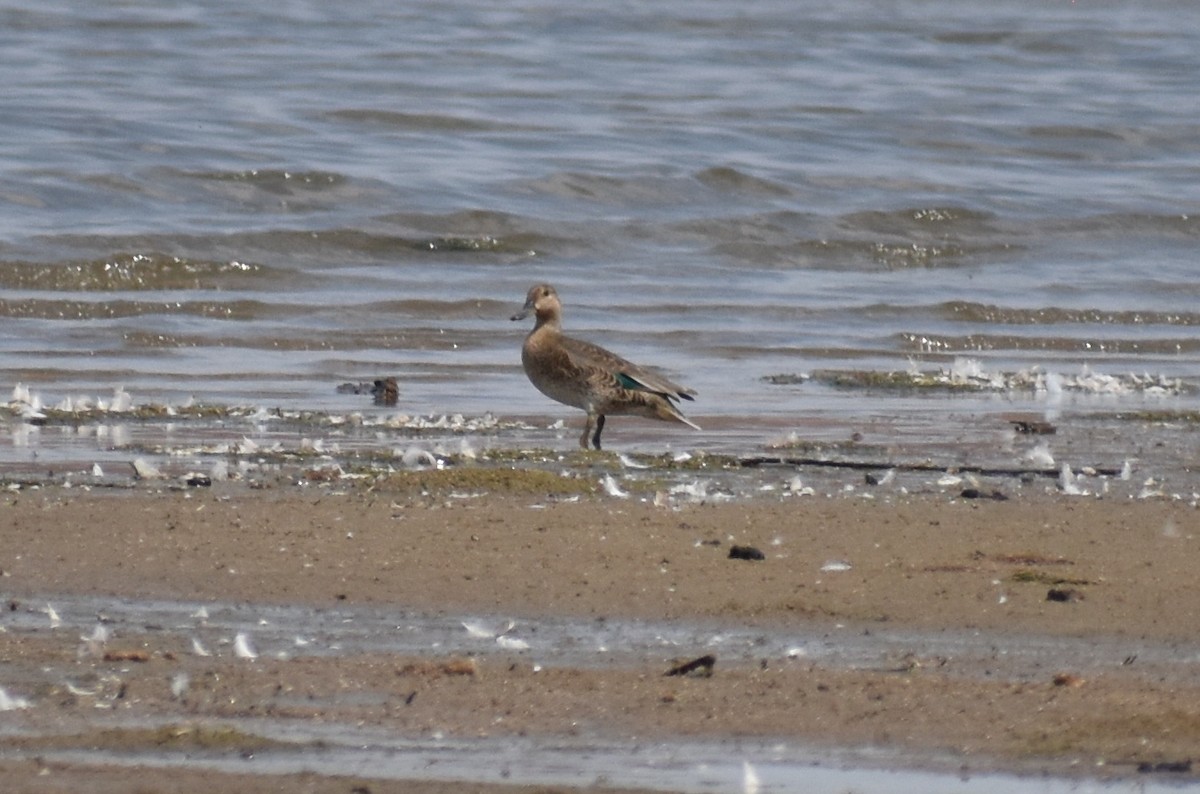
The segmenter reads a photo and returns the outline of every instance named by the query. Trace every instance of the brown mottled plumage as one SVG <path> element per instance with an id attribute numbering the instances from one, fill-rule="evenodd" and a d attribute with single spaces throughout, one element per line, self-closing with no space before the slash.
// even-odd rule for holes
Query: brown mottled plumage
<path id="1" fill-rule="evenodd" d="M 680 413 L 674 402 L 681 399 L 692 400 L 695 392 L 634 364 L 596 345 L 563 335 L 561 325 L 561 303 L 553 286 L 542 284 L 530 288 L 524 308 L 510 319 L 523 320 L 532 310 L 536 315 L 535 326 L 526 339 L 522 351 L 522 363 L 527 376 L 537 389 L 554 400 L 584 410 L 588 416 L 579 445 L 585 449 L 591 445 L 598 449 L 606 415 L 628 414 L 681 423 L 700 429 Z"/>

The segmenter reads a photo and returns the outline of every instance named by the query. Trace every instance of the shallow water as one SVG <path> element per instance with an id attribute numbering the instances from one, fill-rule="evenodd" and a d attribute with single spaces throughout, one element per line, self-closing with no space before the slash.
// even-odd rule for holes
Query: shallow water
<path id="1" fill-rule="evenodd" d="M 669 2 L 601 10 L 587 3 L 425 3 L 415 10 L 380 2 L 257 9 L 211 0 L 178 8 L 149 3 L 10 2 L 0 13 L 0 140 L 0 387 L 29 383 L 47 404 L 125 386 L 139 402 L 200 402 L 372 411 L 360 397 L 335 393 L 337 383 L 397 375 L 403 412 L 570 416 L 529 387 L 517 363 L 523 328 L 507 321 L 532 282 L 553 281 L 566 301 L 568 329 L 643 362 L 660 366 L 701 392 L 693 411 L 701 426 L 769 421 L 836 436 L 875 419 L 911 421 L 938 433 L 937 415 L 1047 409 L 1046 392 L 925 398 L 762 379 L 822 370 L 948 369 L 956 356 L 976 357 L 987 371 L 1149 373 L 1183 381 L 1184 393 L 1103 395 L 1110 406 L 1196 408 L 1200 369 L 1195 252 L 1200 235 L 1200 141 L 1192 101 L 1200 60 L 1200 10 L 1193 4 L 915 2 L 799 7 L 792 3 Z M 1068 393 L 1060 408 L 1088 412 L 1094 395 Z"/>
<path id="2" fill-rule="evenodd" d="M 717 654 L 721 666 L 816 663 L 826 668 L 892 669 L 909 653 L 943 657 L 954 675 L 1016 681 L 1044 680 L 1053 670 L 1070 669 L 1091 676 L 1136 655 L 1139 675 L 1193 682 L 1200 646 L 1109 638 L 1099 640 L 978 632 L 927 632 L 791 627 L 786 633 L 712 622 L 673 623 L 555 618 L 511 621 L 501 616 L 411 614 L 376 608 L 313 609 L 309 607 L 131 600 L 42 594 L 25 598 L 23 608 L 7 613 L 3 627 L 14 633 L 45 631 L 53 609 L 56 631 L 86 638 L 99 621 L 126 645 L 140 637 L 161 648 L 194 638 L 217 656 L 232 656 L 235 634 L 244 633 L 260 656 L 287 659 L 365 654 L 501 656 L 547 667 L 589 667 L 634 664 L 704 651 Z M 300 750 L 276 746 L 245 754 L 55 750 L 38 751 L 45 760 L 200 768 L 269 775 L 310 771 L 320 774 L 541 785 L 589 786 L 596 783 L 683 792 L 742 791 L 748 763 L 762 791 L 789 791 L 802 779 L 806 791 L 944 791 L 990 793 L 1013 789 L 1046 792 L 1174 791 L 1178 787 L 1150 778 L 1105 782 L 1085 779 L 1031 778 L 962 770 L 960 758 L 907 756 L 869 746 L 830 752 L 778 740 L 747 738 L 640 741 L 593 736 L 468 738 L 441 736 L 411 737 L 327 716 L 323 719 L 245 718 L 218 721 L 245 734 L 301 744 Z M 3 685 L 11 693 L 34 691 L 78 674 L 77 666 L 10 667 Z M 71 723 L 56 726 L 42 718 L 0 724 L 2 735 L 46 735 L 79 730 Z M 90 727 L 130 725 L 114 712 L 97 711 Z M 496 634 L 529 644 L 525 650 L 500 646 Z M 36 717 L 40 706 L 35 697 L 27 706 Z M 309 708 L 321 705 L 310 696 L 303 701 Z"/>
<path id="3" fill-rule="evenodd" d="M 307 606 L 176 602 L 52 595 L 23 598 L 23 609 L 6 616 L 4 625 L 13 630 L 32 630 L 48 626 L 47 607 L 53 608 L 63 630 L 87 635 L 99 621 L 123 637 L 148 632 L 194 636 L 218 653 L 229 653 L 232 639 L 237 633 L 246 633 L 261 656 L 285 658 L 373 653 L 404 655 L 511 653 L 494 639 L 499 634 L 529 646 L 519 652 L 531 662 L 570 667 L 603 667 L 704 652 L 716 653 L 724 664 L 755 664 L 764 659 L 852 669 L 891 669 L 909 653 L 950 659 L 959 674 L 1017 681 L 1043 680 L 1054 670 L 1071 669 L 1087 675 L 1120 666 L 1123 660 L 1134 654 L 1144 676 L 1157 671 L 1185 684 L 1199 678 L 1200 645 L 1121 638 L 1081 638 L 960 631 L 927 632 L 879 627 L 795 627 L 782 632 L 776 627 L 744 626 L 714 622 L 664 622 L 556 617 L 514 620 L 498 615 L 427 615 L 388 608 L 316 609 Z"/>
<path id="4" fill-rule="evenodd" d="M 284 774 L 306 772 L 334 775 L 517 785 L 592 787 L 597 785 L 700 794 L 751 791 L 746 785 L 747 764 L 760 792 L 789 792 L 801 787 L 812 794 L 843 794 L 849 790 L 861 794 L 997 794 L 1017 790 L 1036 794 L 1141 793 L 1186 791 L 1184 786 L 1150 780 L 1127 781 L 1065 780 L 1057 778 L 880 768 L 877 764 L 893 761 L 884 754 L 862 753 L 839 755 L 750 740 L 710 743 L 691 741 L 670 744 L 558 741 L 548 744 L 523 739 L 406 742 L 360 730 L 288 733 L 286 739 L 326 742 L 322 749 L 299 752 L 271 751 L 256 753 L 253 759 L 209 757 L 182 759 L 148 755 L 70 751 L 45 753 L 46 760 L 212 769 L 230 773 Z"/>

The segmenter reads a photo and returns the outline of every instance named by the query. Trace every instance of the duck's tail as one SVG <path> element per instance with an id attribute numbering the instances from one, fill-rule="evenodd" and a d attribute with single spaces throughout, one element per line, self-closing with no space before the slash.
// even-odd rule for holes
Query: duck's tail
<path id="1" fill-rule="evenodd" d="M 699 426 L 684 416 L 670 400 L 661 397 L 655 401 L 656 418 L 667 421 L 673 421 L 685 424 L 696 430 L 702 430 Z"/>

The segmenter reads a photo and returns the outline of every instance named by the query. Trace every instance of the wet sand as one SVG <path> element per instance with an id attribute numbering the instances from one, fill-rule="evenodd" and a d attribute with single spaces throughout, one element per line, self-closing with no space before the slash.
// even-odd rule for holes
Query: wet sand
<path id="1" fill-rule="evenodd" d="M 1075 497 L 1029 492 L 1012 501 L 965 500 L 951 493 L 757 499 L 660 507 L 644 501 L 497 490 L 484 496 L 332 482 L 257 488 L 225 482 L 211 488 L 176 490 L 145 483 L 131 490 L 48 487 L 9 492 L 0 508 L 0 546 L 9 620 L 43 611 L 57 596 L 374 608 L 442 615 L 480 614 L 535 624 L 541 617 L 707 623 L 777 634 L 859 637 L 883 630 L 936 638 L 961 631 L 996 649 L 1029 637 L 1062 638 L 1078 649 L 1093 640 L 1112 657 L 1098 660 L 1067 651 L 1059 660 L 1013 671 L 980 655 L 947 656 L 916 642 L 865 667 L 772 653 L 756 659 L 717 657 L 710 676 L 663 676 L 673 663 L 709 652 L 703 647 L 651 653 L 616 664 L 541 665 L 520 648 L 477 654 L 438 651 L 400 656 L 370 652 L 288 658 L 239 659 L 228 647 L 197 656 L 186 634 L 151 626 L 89 647 L 75 630 L 15 627 L 0 634 L 0 685 L 32 705 L 2 716 L 15 738 L 0 769 L 0 788 L 16 791 L 116 790 L 136 780 L 142 791 L 211 790 L 208 773 L 89 766 L 60 760 L 63 749 L 102 747 L 115 752 L 254 752 L 258 738 L 216 727 L 238 719 L 368 726 L 406 737 L 589 736 L 669 742 L 674 738 L 758 737 L 826 748 L 883 747 L 905 763 L 1073 775 L 1134 776 L 1138 765 L 1189 760 L 1200 740 L 1200 679 L 1183 663 L 1194 654 L 1200 595 L 1194 568 L 1196 508 L 1183 500 Z M 286 781 L 293 791 L 398 791 L 397 784 L 308 775 Z M 230 781 L 241 790 L 279 790 L 281 778 Z M 763 560 L 730 559 L 734 544 L 760 549 Z M 1178 648 L 1179 666 L 1146 661 Z M 449 784 L 426 780 L 420 792 L 460 790 Z M 173 695 L 168 683 L 184 672 L 187 692 Z M 153 723 L 170 735 L 128 727 Z"/>

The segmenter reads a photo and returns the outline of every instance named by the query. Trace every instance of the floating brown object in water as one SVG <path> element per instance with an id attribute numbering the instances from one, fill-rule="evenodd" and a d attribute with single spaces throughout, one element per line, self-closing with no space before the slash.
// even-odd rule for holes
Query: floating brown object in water
<path id="1" fill-rule="evenodd" d="M 387 378 L 375 380 L 372 390 L 373 400 L 376 405 L 389 406 L 393 406 L 397 403 L 399 394 L 397 379 L 394 377 L 387 377 Z"/>
<path id="2" fill-rule="evenodd" d="M 351 382 L 343 383 L 336 387 L 337 393 L 358 395 L 371 394 L 376 405 L 391 406 L 396 404 L 399 396 L 398 383 L 396 377 L 388 377 L 377 379 L 370 383 L 364 382 Z"/>

